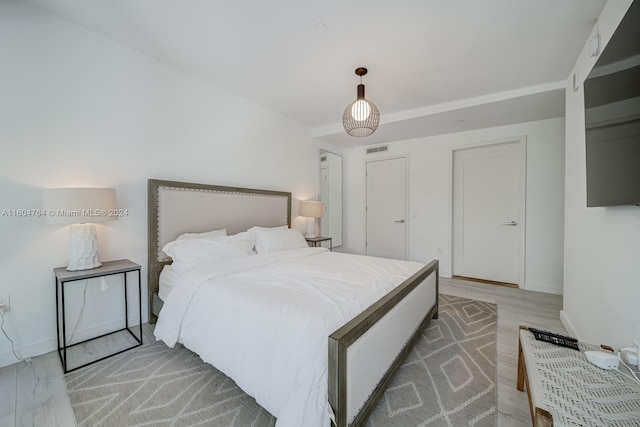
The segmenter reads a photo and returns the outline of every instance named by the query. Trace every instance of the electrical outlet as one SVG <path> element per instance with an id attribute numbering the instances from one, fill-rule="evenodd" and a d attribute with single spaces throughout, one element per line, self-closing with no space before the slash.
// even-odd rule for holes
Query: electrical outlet
<path id="1" fill-rule="evenodd" d="M 10 309 L 10 296 L 8 295 L 2 295 L 4 296 L 0 296 L 0 310 L 1 310 L 5 313 L 9 311 Z"/>

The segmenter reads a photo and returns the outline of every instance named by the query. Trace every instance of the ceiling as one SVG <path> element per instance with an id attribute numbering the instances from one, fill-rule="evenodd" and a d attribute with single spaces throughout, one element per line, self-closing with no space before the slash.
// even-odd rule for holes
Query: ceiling
<path id="1" fill-rule="evenodd" d="M 28 0 L 59 16 L 271 109 L 310 127 L 315 137 L 342 147 L 377 143 L 564 116 L 564 84 L 607 0 L 397 0 L 134 0 Z M 363 80 L 367 98 L 376 103 L 381 113 L 381 127 L 371 137 L 357 138 L 347 136 L 341 125 L 342 113 L 347 104 L 354 100 L 359 79 L 353 71 L 362 65 L 370 70 Z"/>

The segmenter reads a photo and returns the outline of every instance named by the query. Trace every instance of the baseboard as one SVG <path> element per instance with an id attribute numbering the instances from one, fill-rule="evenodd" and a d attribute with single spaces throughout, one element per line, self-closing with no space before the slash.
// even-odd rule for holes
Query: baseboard
<path id="1" fill-rule="evenodd" d="M 21 357 L 25 359 L 32 358 L 57 350 L 57 339 L 51 339 L 35 344 L 20 348 L 15 348 L 16 353 Z M 123 318 L 119 320 L 77 332 L 74 337 L 74 342 L 79 342 L 94 337 L 99 336 L 124 327 L 125 319 Z M 11 350 L 0 354 L 0 368 L 8 366 L 20 362 L 14 356 Z M 130 313 L 130 327 L 138 326 L 137 317 L 137 313 Z M 143 312 L 143 319 L 147 318 L 147 313 Z M 11 337 L 15 342 L 15 337 Z"/>
<path id="2" fill-rule="evenodd" d="M 513 288 L 518 288 L 518 285 L 514 283 L 509 283 L 489 280 L 463 276 L 453 275 L 451 279 L 458 280 L 474 282 L 493 285 L 497 286 L 501 286 Z"/>
<path id="3" fill-rule="evenodd" d="M 49 340 L 44 342 L 23 348 L 16 348 L 15 350 L 18 355 L 19 356 L 26 359 L 48 353 L 56 350 L 57 343 L 56 340 Z M 21 362 L 16 359 L 11 351 L 0 354 L 0 368 L 12 365 Z"/>
<path id="4" fill-rule="evenodd" d="M 539 285 L 530 285 L 525 282 L 523 289 L 531 291 L 540 292 L 558 295 L 563 295 L 563 286 Z"/>
<path id="5" fill-rule="evenodd" d="M 578 340 L 582 339 L 580 337 L 568 316 L 566 314 L 564 310 L 560 310 L 560 320 L 570 336 L 577 338 Z"/>

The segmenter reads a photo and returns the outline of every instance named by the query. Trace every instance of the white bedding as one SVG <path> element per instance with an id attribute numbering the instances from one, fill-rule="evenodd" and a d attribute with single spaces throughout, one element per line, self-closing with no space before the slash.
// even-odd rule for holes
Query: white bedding
<path id="1" fill-rule="evenodd" d="M 179 277 L 177 275 L 173 270 L 172 265 L 165 265 L 162 270 L 159 277 L 159 286 L 158 295 L 162 301 L 166 301 L 168 296 L 179 281 Z"/>
<path id="2" fill-rule="evenodd" d="M 323 248 L 305 248 L 249 256 L 218 264 L 201 265 L 183 273 L 178 283 L 167 297 L 155 329 L 155 336 L 171 347 L 180 342 L 235 380 L 240 387 L 277 418 L 277 427 L 328 427 L 332 415 L 327 396 L 328 336 L 422 267 L 419 263 L 329 252 Z"/>

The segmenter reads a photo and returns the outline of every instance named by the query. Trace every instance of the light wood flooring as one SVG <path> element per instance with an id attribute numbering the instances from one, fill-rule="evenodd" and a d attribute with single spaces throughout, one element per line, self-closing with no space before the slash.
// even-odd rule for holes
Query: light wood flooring
<path id="1" fill-rule="evenodd" d="M 562 307 L 562 296 L 553 295 L 467 281 L 440 278 L 441 293 L 495 303 L 498 307 L 498 332 L 497 336 L 499 425 L 506 427 L 531 426 L 526 393 L 518 392 L 515 386 L 517 367 L 517 331 L 520 324 L 566 333 L 559 319 L 559 312 Z M 35 358 L 29 364 L 22 362 L 0 369 L 0 427 L 33 426 L 67 427 L 76 425 L 71 406 L 67 394 L 59 358 L 55 351 Z M 120 344 L 111 339 L 98 342 L 91 342 L 81 347 L 79 357 L 94 357 Z M 144 342 L 151 342 L 155 340 L 152 335 L 152 326 L 143 325 Z"/>

